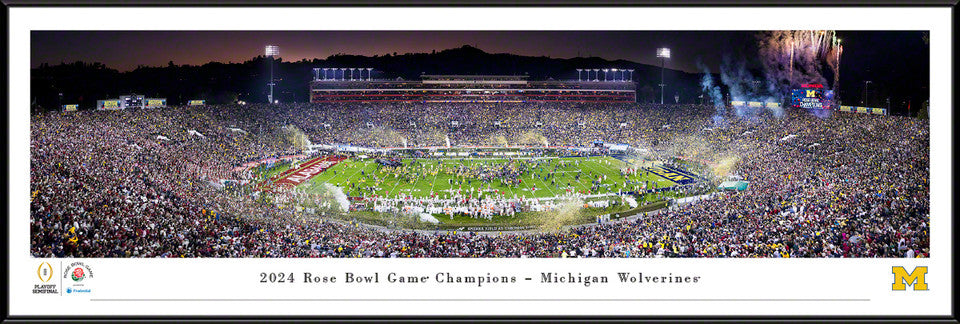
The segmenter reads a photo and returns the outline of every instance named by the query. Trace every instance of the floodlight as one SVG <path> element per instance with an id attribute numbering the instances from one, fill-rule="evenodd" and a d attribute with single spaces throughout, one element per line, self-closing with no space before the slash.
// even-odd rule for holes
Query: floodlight
<path id="1" fill-rule="evenodd" d="M 268 56 L 279 56 L 279 46 L 273 45 L 267 45 L 265 48 L 265 55 Z"/>
<path id="2" fill-rule="evenodd" d="M 658 48 L 657 51 L 657 57 L 664 58 L 670 58 L 670 49 L 668 48 Z"/>

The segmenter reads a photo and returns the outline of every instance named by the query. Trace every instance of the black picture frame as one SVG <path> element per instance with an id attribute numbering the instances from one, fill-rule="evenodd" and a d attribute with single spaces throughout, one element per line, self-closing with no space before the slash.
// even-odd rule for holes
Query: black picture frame
<path id="1" fill-rule="evenodd" d="M 787 1 L 765 0 L 675 0 L 667 1 L 645 0 L 601 0 L 597 1 L 553 0 L 538 1 L 534 0 L 403 0 L 399 1 L 381 0 L 279 0 L 275 1 L 241 0 L 173 0 L 169 1 L 151 0 L 3 0 L 2 15 L 9 29 L 9 9 L 21 7 L 64 7 L 68 6 L 102 8 L 117 7 L 258 7 L 262 6 L 279 7 L 307 6 L 314 7 L 379 7 L 383 6 L 400 7 L 502 6 L 507 7 L 567 7 L 571 6 L 600 7 L 620 6 L 639 7 L 704 7 L 708 8 L 785 6 L 798 7 L 925 7 L 952 8 L 952 23 L 956 24 L 957 0 L 860 0 L 854 1 L 832 0 Z M 700 323 L 745 323 L 766 322 L 789 323 L 859 323 L 872 322 L 899 323 L 958 323 L 955 295 L 951 299 L 953 313 L 949 316 L 694 316 L 690 317 L 672 316 L 487 316 L 478 317 L 458 316 L 336 316 L 321 317 L 307 316 L 185 316 L 158 317 L 154 316 L 10 316 L 9 301 L 2 303 L 3 322 L 15 323 L 54 322 L 62 323 L 113 322 L 196 322 L 247 323 L 273 322 L 282 323 L 318 322 L 342 323 L 363 322 L 508 322 L 519 321 L 549 323 L 584 322 L 590 323 L 615 322 Z M 9 182 L 9 126 L 4 133 L 2 164 L 6 167 L 2 176 L 5 184 Z M 9 49 L 9 33 L 0 44 L 6 66 L 10 66 Z M 954 78 L 956 75 L 956 29 L 954 29 L 951 47 Z M 957 219 L 955 216 L 951 236 L 955 254 L 957 249 Z M 4 285 L 10 290 L 9 263 L 2 268 Z M 4 260 L 9 260 L 7 240 L 3 238 L 1 252 Z M 9 197 L 21 194 L 8 192 L 2 196 L 4 206 L 9 206 Z M 8 91 L 12 81 L 8 72 L 1 75 Z M 3 115 L 4 125 L 10 126 L 10 108 Z M 2 102 L 9 102 L 9 92 L 1 91 Z M 954 267 L 952 275 L 954 292 L 958 292 Z M 953 186 L 957 183 L 957 171 L 954 165 Z M 10 230 L 8 221 L 2 224 L 5 233 Z M 953 104 L 957 103 L 957 93 L 953 92 Z M 952 89 L 956 89 L 955 79 L 951 79 Z M 951 157 L 955 150 L 951 147 Z M 6 213 L 8 217 L 17 217 Z"/>

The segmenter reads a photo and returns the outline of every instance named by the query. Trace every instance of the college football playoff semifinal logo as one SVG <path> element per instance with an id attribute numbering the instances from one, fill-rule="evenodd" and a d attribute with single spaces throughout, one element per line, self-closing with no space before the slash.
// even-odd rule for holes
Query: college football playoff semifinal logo
<path id="1" fill-rule="evenodd" d="M 47 262 L 42 262 L 39 266 L 37 270 L 37 274 L 41 281 L 44 282 L 48 282 L 52 279 L 53 271 L 52 266 Z"/>
<path id="2" fill-rule="evenodd" d="M 47 262 L 41 262 L 37 269 L 37 275 L 40 281 L 40 284 L 34 284 L 32 290 L 32 294 L 59 294 L 60 292 L 57 288 L 58 284 L 50 282 L 53 276 L 54 272 L 51 264 Z"/>

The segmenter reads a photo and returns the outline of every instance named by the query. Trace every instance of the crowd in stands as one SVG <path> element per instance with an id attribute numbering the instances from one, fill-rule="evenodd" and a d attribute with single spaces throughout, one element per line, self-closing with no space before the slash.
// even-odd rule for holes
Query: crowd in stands
<path id="1" fill-rule="evenodd" d="M 788 110 L 780 117 L 762 110 L 744 114 L 729 112 L 717 117 L 714 107 L 683 105 L 538 103 L 462 104 L 352 104 L 218 105 L 147 110 L 58 112 L 31 115 L 31 254 L 38 257 L 923 257 L 929 256 L 929 123 L 913 118 L 840 113 L 820 118 L 802 110 Z M 718 176 L 737 175 L 751 183 L 747 192 L 724 192 L 709 199 L 627 220 L 548 232 L 489 234 L 388 230 L 316 217 L 304 217 L 298 210 L 277 208 L 249 186 L 219 186 L 218 180 L 250 177 L 234 167 L 253 160 L 304 153 L 281 132 L 281 127 L 294 124 L 314 143 L 353 145 L 371 147 L 479 146 L 483 145 L 588 146 L 596 140 L 642 148 L 654 158 L 680 157 L 708 161 Z"/>

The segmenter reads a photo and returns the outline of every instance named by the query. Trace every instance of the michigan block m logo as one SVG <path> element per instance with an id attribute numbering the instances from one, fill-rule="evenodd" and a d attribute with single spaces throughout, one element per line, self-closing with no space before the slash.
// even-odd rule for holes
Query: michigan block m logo
<path id="1" fill-rule="evenodd" d="M 894 281 L 891 288 L 895 291 L 901 291 L 906 290 L 906 286 L 909 285 L 913 286 L 914 290 L 928 290 L 926 281 L 925 280 L 925 275 L 927 272 L 927 266 L 917 266 L 909 275 L 903 266 L 895 266 L 891 268 L 894 277 Z"/>

